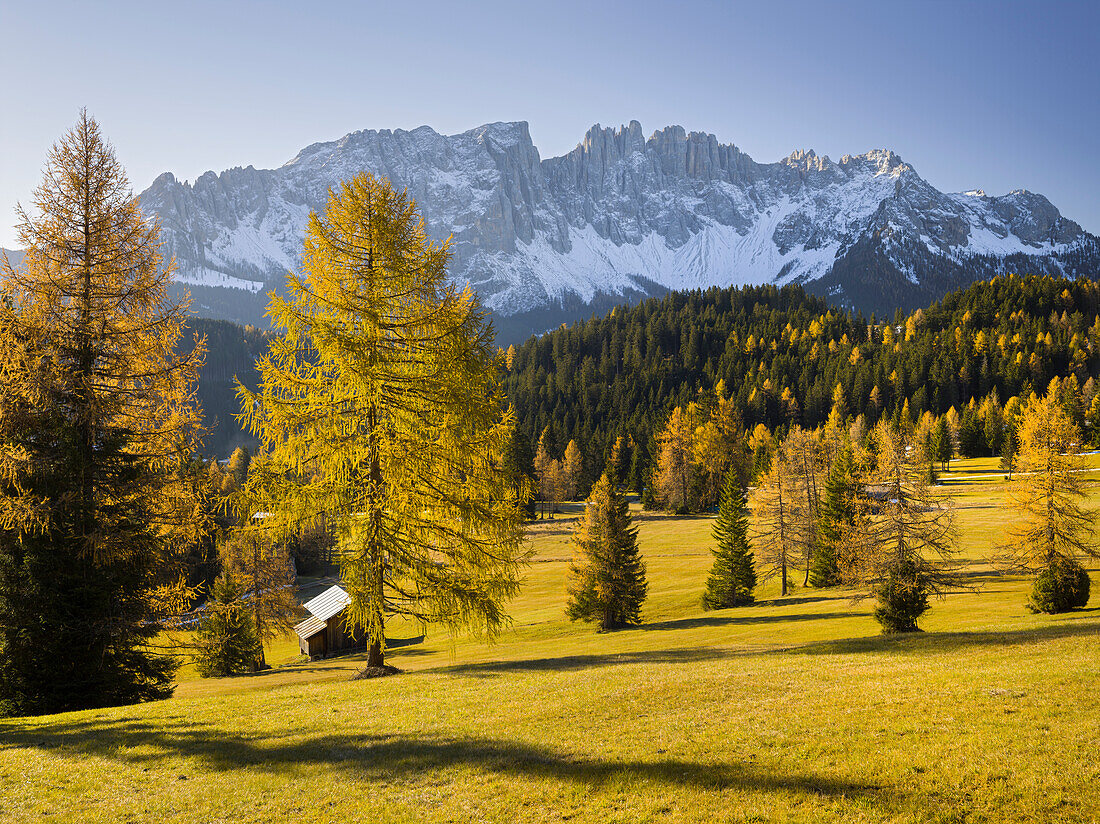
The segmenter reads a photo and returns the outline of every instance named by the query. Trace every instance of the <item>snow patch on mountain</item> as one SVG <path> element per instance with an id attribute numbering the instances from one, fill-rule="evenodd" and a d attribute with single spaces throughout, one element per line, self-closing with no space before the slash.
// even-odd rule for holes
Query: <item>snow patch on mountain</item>
<path id="1" fill-rule="evenodd" d="M 762 164 L 714 136 L 670 126 L 645 137 L 637 120 L 617 129 L 593 126 L 574 150 L 560 157 L 541 159 L 525 123 L 492 123 L 456 135 L 444 136 L 429 128 L 354 132 L 338 140 L 309 146 L 275 170 L 237 169 L 203 175 L 191 185 L 165 173 L 142 196 L 143 204 L 158 215 L 181 282 L 256 291 L 282 284 L 299 262 L 305 223 L 311 210 L 323 210 L 329 189 L 360 171 L 387 177 L 417 201 L 433 239 L 451 239 L 453 278 L 473 284 L 489 307 L 502 314 L 516 314 L 602 295 L 726 285 L 821 281 L 858 248 L 877 247 L 897 278 L 917 287 L 932 258 L 957 269 L 978 256 L 1026 255 L 1038 260 L 1069 253 L 1091 237 L 1040 195 L 1020 190 L 994 198 L 977 189 L 958 194 L 941 194 L 892 151 L 879 149 L 834 160 L 801 150 L 777 162 Z M 845 285 L 828 284 L 829 291 L 844 293 Z"/>

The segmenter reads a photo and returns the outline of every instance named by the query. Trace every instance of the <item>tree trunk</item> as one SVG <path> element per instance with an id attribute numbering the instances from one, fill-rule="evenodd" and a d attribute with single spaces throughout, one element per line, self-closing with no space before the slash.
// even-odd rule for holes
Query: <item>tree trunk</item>
<path id="1" fill-rule="evenodd" d="M 381 641 L 377 640 L 370 643 L 367 663 L 367 667 L 382 667 L 385 665 L 384 652 Z"/>
<path id="2" fill-rule="evenodd" d="M 259 607 L 257 606 L 254 613 L 255 623 L 255 628 L 258 646 L 257 649 L 256 670 L 261 671 L 267 668 L 263 640 L 261 631 L 262 627 L 262 621 Z M 259 598 L 258 594 L 253 597 Z"/>

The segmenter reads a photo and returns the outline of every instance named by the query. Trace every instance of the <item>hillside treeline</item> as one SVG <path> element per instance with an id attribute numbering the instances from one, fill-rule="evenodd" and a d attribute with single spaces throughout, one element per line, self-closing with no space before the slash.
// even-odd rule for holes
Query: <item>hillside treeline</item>
<path id="1" fill-rule="evenodd" d="M 532 338 L 513 351 L 506 386 L 521 426 L 533 443 L 542 436 L 551 453 L 562 454 L 571 439 L 580 447 L 591 475 L 599 473 L 617 436 L 631 440 L 650 462 L 655 449 L 654 433 L 660 431 L 673 408 L 695 401 L 708 405 L 720 380 L 747 431 L 761 424 L 774 431 L 796 423 L 811 429 L 826 422 L 838 385 L 852 415 L 863 414 L 869 428 L 885 415 L 897 416 L 907 401 L 909 417 L 916 422 L 925 411 L 941 416 L 953 408 L 962 416 L 971 399 L 979 403 L 993 393 L 1001 399 L 1043 392 L 1053 376 L 1075 376 L 1086 412 L 1095 398 L 1100 340 L 1100 285 L 1089 279 L 1007 276 L 976 283 L 923 310 L 882 321 L 839 312 L 797 286 L 728 288 L 672 294 Z M 977 436 L 969 450 L 987 455 L 992 449 Z"/>
<path id="2" fill-rule="evenodd" d="M 197 392 L 202 414 L 203 429 L 202 442 L 205 455 L 225 459 L 240 445 L 254 451 L 257 443 L 254 437 L 243 431 L 236 417 L 242 410 L 236 394 L 237 379 L 254 391 L 258 388 L 259 374 L 255 366 L 256 359 L 268 350 L 271 332 L 252 326 L 240 326 L 230 321 L 190 318 L 179 343 L 181 355 L 189 352 L 196 336 L 206 338 L 206 357 L 199 373 Z"/>

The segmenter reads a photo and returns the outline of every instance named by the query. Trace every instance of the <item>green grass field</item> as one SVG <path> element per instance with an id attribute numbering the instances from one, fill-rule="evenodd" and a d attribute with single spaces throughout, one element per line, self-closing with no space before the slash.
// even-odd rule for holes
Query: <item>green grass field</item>
<path id="1" fill-rule="evenodd" d="M 536 821 L 1053 822 L 1100 821 L 1100 608 L 1055 617 L 1030 615 L 1024 608 L 1029 581 L 997 575 L 984 561 L 1012 516 L 1004 507 L 1006 484 L 992 461 L 954 462 L 944 485 L 955 496 L 966 570 L 981 591 L 953 593 L 926 613 L 923 634 L 891 639 L 879 635 L 867 602 L 853 603 L 850 592 L 801 589 L 780 600 L 775 582 L 763 584 L 753 607 L 706 614 L 697 605 L 710 561 L 710 518 L 638 517 L 650 585 L 642 627 L 603 635 L 563 617 L 570 516 L 535 525 L 529 531 L 535 555 L 520 596 L 510 607 L 515 622 L 494 645 L 396 626 L 389 661 L 406 671 L 398 677 L 353 682 L 364 655 L 281 667 L 250 677 L 202 680 L 184 669 L 175 697 L 162 703 L 0 722 L 0 818 L 11 821 L 332 822 Z M 273 664 L 294 659 L 297 645 L 289 638 L 268 651 Z"/>

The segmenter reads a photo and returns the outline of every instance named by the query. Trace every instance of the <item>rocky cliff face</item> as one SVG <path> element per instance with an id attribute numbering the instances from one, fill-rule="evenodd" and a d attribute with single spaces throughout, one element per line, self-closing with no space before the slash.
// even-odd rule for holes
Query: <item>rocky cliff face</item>
<path id="1" fill-rule="evenodd" d="M 429 128 L 356 132 L 334 142 L 314 144 L 277 170 L 233 169 L 183 184 L 166 172 L 141 196 L 144 205 L 159 215 L 182 282 L 203 288 L 203 302 L 217 302 L 217 286 L 254 293 L 282 284 L 287 270 L 296 266 L 308 212 L 322 209 L 329 186 L 365 170 L 409 188 L 436 239 L 453 238 L 453 277 L 471 282 L 498 317 L 531 314 L 544 324 L 555 319 L 555 310 L 576 311 L 617 296 L 716 285 L 798 281 L 845 304 L 871 312 L 925 304 L 938 297 L 945 283 L 964 282 L 1005 268 L 1096 273 L 1100 260 L 1097 239 L 1066 218 L 1043 196 L 1019 190 L 996 198 L 981 193 L 945 194 L 936 190 L 891 151 L 878 150 L 834 160 L 801 150 L 776 163 L 762 164 L 711 135 L 670 126 L 645 137 L 637 121 L 618 129 L 593 127 L 572 153 L 542 160 L 524 123 L 496 123 L 447 137 Z"/>

